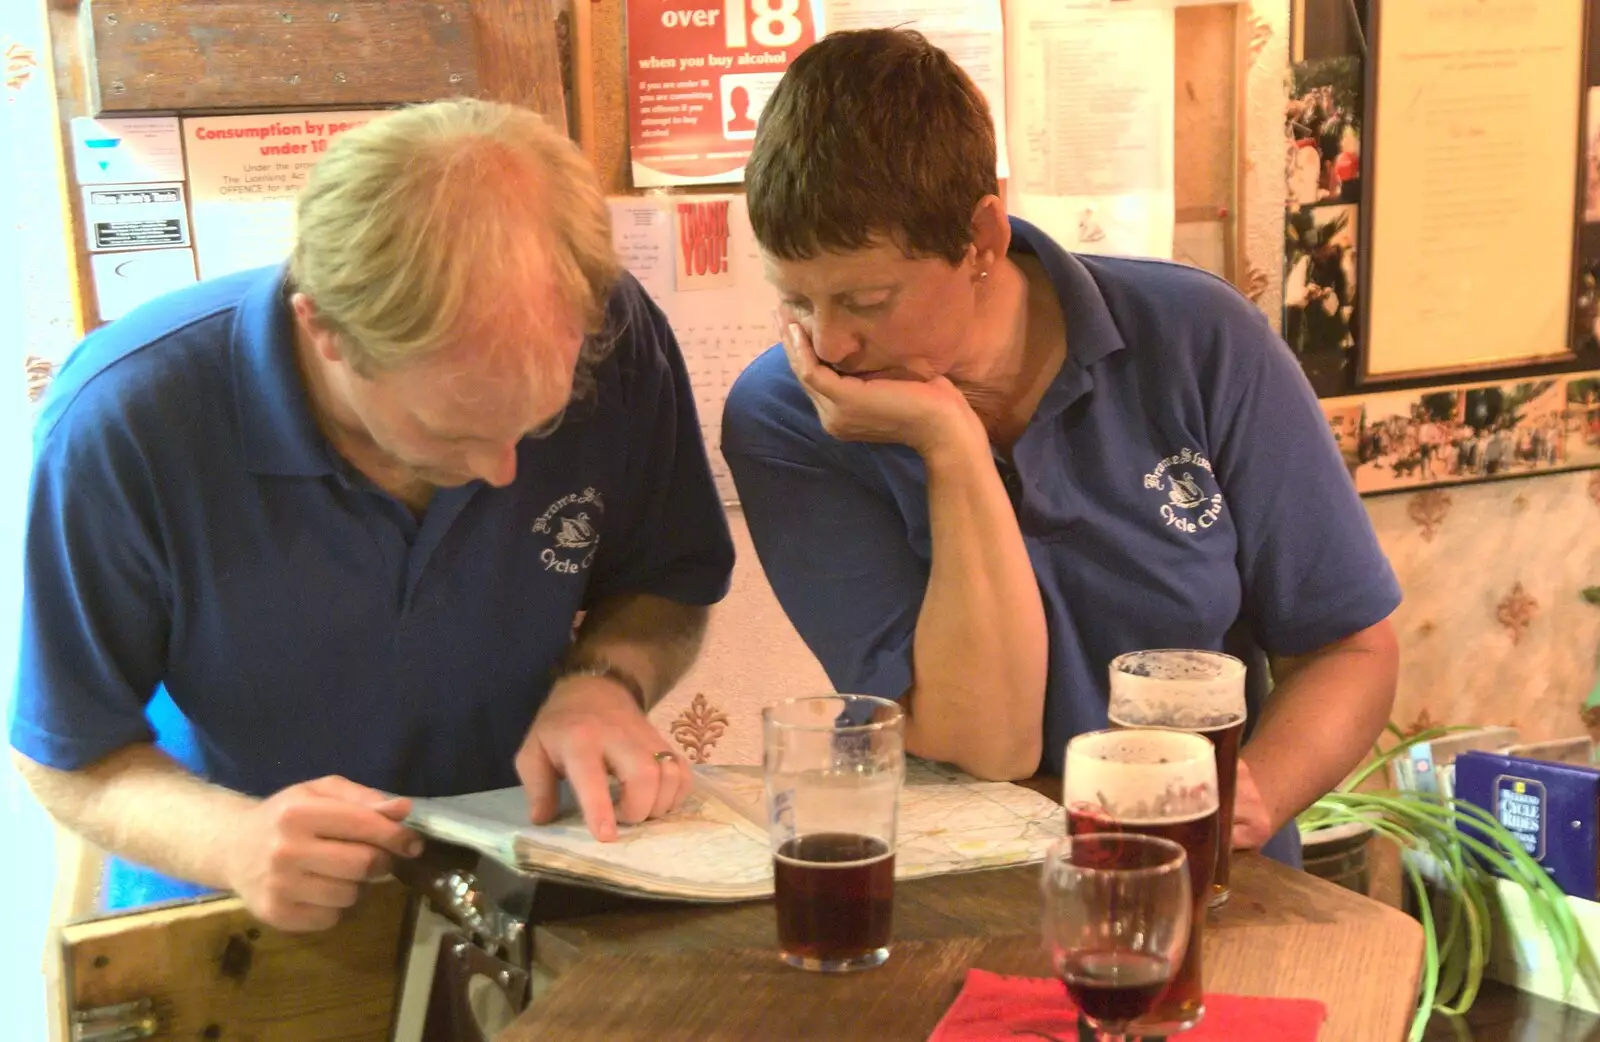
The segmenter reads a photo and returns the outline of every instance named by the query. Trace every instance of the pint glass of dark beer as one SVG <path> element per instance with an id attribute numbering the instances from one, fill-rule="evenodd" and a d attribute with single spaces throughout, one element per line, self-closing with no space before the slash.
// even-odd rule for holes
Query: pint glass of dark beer
<path id="1" fill-rule="evenodd" d="M 902 710 L 895 702 L 870 696 L 829 695 L 784 701 L 763 709 L 764 775 L 774 860 L 775 897 L 780 953 L 786 963 L 804 969 L 831 973 L 879 966 L 889 956 L 898 806 L 905 771 Z"/>
<path id="2" fill-rule="evenodd" d="M 1193 904 L 1190 940 L 1182 963 L 1156 1008 L 1127 1028 L 1129 1037 L 1165 1036 L 1187 1030 L 1199 1023 L 1204 1014 L 1201 953 L 1207 900 L 1216 861 L 1218 802 L 1216 760 L 1210 743 L 1198 735 L 1170 729 L 1127 728 L 1085 733 L 1072 739 L 1066 749 L 1063 793 L 1069 834 L 1121 832 L 1155 836 L 1177 842 L 1187 854 Z"/>
<path id="3" fill-rule="evenodd" d="M 1245 663 L 1232 656 L 1218 652 L 1178 649 L 1136 651 L 1117 657 L 1110 666 L 1110 719 L 1113 726 L 1171 728 L 1202 734 L 1215 748 L 1220 805 L 1218 855 L 1210 902 L 1214 908 L 1228 899 L 1239 746 L 1246 720 Z"/>

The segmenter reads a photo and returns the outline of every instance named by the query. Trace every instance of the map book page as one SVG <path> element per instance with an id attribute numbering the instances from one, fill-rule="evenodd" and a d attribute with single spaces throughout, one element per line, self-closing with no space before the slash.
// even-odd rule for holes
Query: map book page
<path id="1" fill-rule="evenodd" d="M 760 767 L 750 766 L 697 766 L 697 785 L 682 807 L 671 814 L 636 826 L 620 826 L 618 840 L 606 844 L 593 839 L 578 813 L 570 810 L 548 826 L 527 824 L 527 804 L 521 788 L 513 788 L 452 797 L 415 800 L 409 824 L 427 836 L 473 849 L 519 870 L 640 896 L 712 902 L 757 899 L 772 895 L 772 856 L 765 821 L 765 797 Z M 944 764 L 909 759 L 901 802 L 895 878 L 904 879 L 1041 862 L 1050 843 L 1065 832 L 1061 805 L 1031 790 L 1007 783 L 982 782 Z"/>

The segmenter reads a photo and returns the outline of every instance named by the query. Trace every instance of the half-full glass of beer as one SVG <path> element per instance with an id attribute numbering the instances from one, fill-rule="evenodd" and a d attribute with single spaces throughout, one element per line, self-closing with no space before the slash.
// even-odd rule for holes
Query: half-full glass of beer
<path id="1" fill-rule="evenodd" d="M 898 807 L 905 769 L 902 710 L 894 701 L 869 696 L 829 695 L 786 700 L 763 709 L 764 774 L 774 865 L 775 895 L 780 953 L 786 963 L 809 971 L 842 972 L 878 966 L 889 957 Z"/>
<path id="2" fill-rule="evenodd" d="M 1118 832 L 1155 836 L 1178 843 L 1187 855 L 1192 897 L 1191 935 L 1182 964 L 1155 1008 L 1128 1028 L 1130 1037 L 1163 1036 L 1189 1030 L 1204 1016 L 1202 952 L 1205 911 L 1216 859 L 1218 804 L 1216 760 L 1210 743 L 1200 736 L 1179 730 L 1128 728 L 1085 733 L 1072 739 L 1066 748 L 1063 795 L 1069 835 Z"/>
<path id="3" fill-rule="evenodd" d="M 1113 726 L 1173 728 L 1201 734 L 1214 745 L 1220 802 L 1217 862 L 1209 906 L 1219 906 L 1228 899 L 1239 748 L 1246 719 L 1245 664 L 1231 655 L 1203 650 L 1163 649 L 1138 651 L 1118 656 L 1110 666 L 1110 719 Z"/>

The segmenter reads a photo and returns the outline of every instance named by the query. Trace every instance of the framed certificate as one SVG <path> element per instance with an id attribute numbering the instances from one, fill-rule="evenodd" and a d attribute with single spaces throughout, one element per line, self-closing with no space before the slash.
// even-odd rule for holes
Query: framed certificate
<path id="1" fill-rule="evenodd" d="M 1368 92 L 1366 199 L 1361 223 L 1363 310 L 1358 383 L 1397 381 L 1573 361 L 1571 329 L 1580 182 L 1586 0 L 1405 0 L 1373 5 L 1372 85 Z"/>

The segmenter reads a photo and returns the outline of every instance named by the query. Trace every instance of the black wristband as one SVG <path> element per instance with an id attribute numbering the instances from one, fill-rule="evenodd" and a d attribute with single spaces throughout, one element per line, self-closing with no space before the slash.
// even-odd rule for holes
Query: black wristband
<path id="1" fill-rule="evenodd" d="M 648 711 L 647 698 L 642 684 L 633 675 L 604 659 L 594 658 L 563 663 L 554 676 L 552 684 L 568 677 L 598 677 L 607 678 L 619 684 L 630 694 L 642 711 Z"/>

